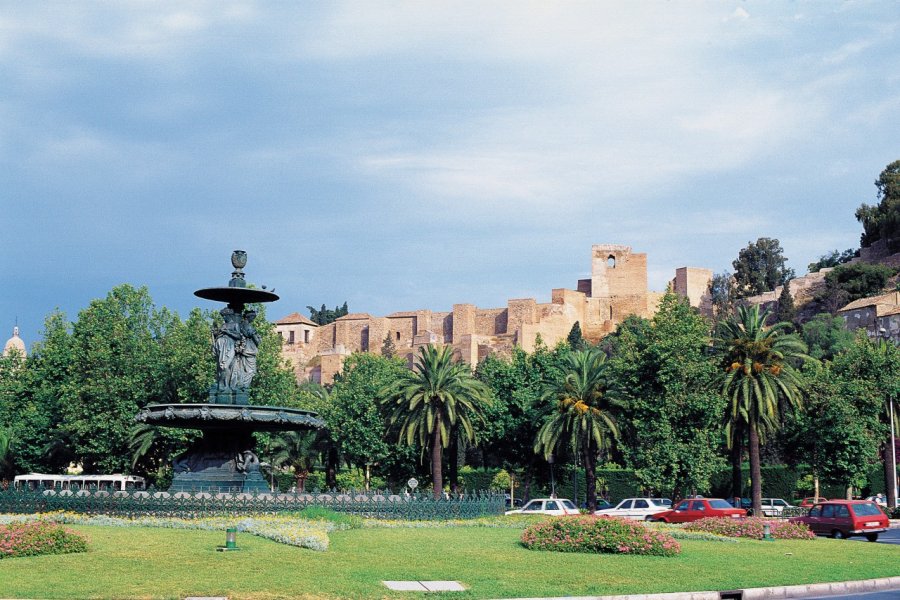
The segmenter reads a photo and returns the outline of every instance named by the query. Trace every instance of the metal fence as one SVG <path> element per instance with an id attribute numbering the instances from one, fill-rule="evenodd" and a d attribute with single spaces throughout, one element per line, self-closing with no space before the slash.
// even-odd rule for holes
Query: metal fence
<path id="1" fill-rule="evenodd" d="M 431 494 L 396 494 L 378 491 L 342 493 L 226 493 L 203 492 L 123 491 L 114 492 L 84 490 L 78 491 L 40 490 L 24 491 L 9 490 L 0 492 L 0 513 L 25 514 L 59 511 L 70 511 L 85 514 L 101 514 L 125 516 L 147 515 L 191 518 L 207 516 L 228 516 L 233 515 L 295 513 L 309 507 L 322 507 L 336 511 L 370 518 L 416 520 L 466 519 L 504 514 L 505 502 L 503 494 L 485 493 L 467 494 L 461 497 L 433 499 Z"/>

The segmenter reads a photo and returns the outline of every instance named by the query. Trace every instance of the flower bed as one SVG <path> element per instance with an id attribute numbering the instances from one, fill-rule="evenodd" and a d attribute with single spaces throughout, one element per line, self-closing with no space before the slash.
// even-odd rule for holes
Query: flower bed
<path id="1" fill-rule="evenodd" d="M 62 527 L 55 523 L 43 521 L 33 521 L 31 522 L 17 522 L 4 525 L 0 525 L 0 558 L 46 555 L 51 554 L 63 554 L 87 551 L 87 543 L 85 539 L 77 534 Z"/>
<path id="2" fill-rule="evenodd" d="M 680 544 L 671 536 L 666 533 L 652 530 L 639 523 L 631 522 L 616 518 L 608 518 L 589 516 L 579 517 L 559 517 L 527 527 L 522 534 L 521 542 L 528 549 L 569 552 L 609 553 L 666 556 L 673 556 L 681 552 Z"/>
<path id="3" fill-rule="evenodd" d="M 764 524 L 769 523 L 771 535 L 777 539 L 816 539 L 814 535 L 805 524 L 778 520 L 769 520 L 753 517 L 742 519 L 720 518 L 706 518 L 687 524 L 685 529 L 691 531 L 704 532 L 733 537 L 756 539 L 763 539 Z"/>

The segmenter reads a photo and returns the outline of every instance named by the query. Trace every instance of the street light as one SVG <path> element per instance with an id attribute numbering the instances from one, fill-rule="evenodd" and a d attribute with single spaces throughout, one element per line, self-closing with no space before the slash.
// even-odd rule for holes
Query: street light
<path id="1" fill-rule="evenodd" d="M 554 463 L 555 461 L 554 456 L 552 453 L 548 455 L 547 460 L 550 466 L 551 474 L 551 498 L 556 498 L 555 484 L 554 469 Z"/>
<path id="2" fill-rule="evenodd" d="M 897 465 L 896 460 L 896 446 L 895 435 L 894 412 L 894 400 L 892 395 L 889 399 L 889 406 L 891 433 L 891 449 L 892 461 L 894 472 L 892 473 L 893 495 L 895 505 L 892 509 L 896 508 L 898 490 L 896 470 Z M 890 339 L 888 332 L 883 326 L 879 330 L 880 335 L 886 344 Z"/>

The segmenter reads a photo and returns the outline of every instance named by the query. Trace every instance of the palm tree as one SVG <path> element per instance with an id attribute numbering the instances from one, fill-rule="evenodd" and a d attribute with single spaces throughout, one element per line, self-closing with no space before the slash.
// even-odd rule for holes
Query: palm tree
<path id="1" fill-rule="evenodd" d="M 272 455 L 271 459 L 273 467 L 280 466 L 293 467 L 297 485 L 297 490 L 301 493 L 305 491 L 305 482 L 310 472 L 319 459 L 325 448 L 326 435 L 320 430 L 315 431 L 289 431 L 274 437 L 269 448 Z"/>
<path id="2" fill-rule="evenodd" d="M 615 406 L 614 397 L 609 391 L 605 354 L 595 347 L 571 353 L 566 360 L 564 376 L 561 382 L 548 384 L 545 388 L 543 399 L 557 402 L 557 410 L 549 416 L 537 434 L 534 450 L 547 458 L 567 442 L 573 454 L 582 456 L 586 472 L 587 500 L 588 509 L 593 512 L 597 507 L 596 482 L 596 463 L 599 452 L 610 447 L 619 434 L 614 413 Z"/>
<path id="3" fill-rule="evenodd" d="M 383 390 L 382 403 L 393 408 L 390 418 L 392 424 L 400 423 L 399 441 L 411 446 L 418 442 L 423 449 L 430 449 L 434 499 L 439 498 L 443 488 L 442 471 L 442 450 L 450 445 L 452 435 L 457 429 L 465 439 L 475 440 L 472 419 L 483 419 L 482 406 L 490 400 L 490 389 L 474 377 L 467 363 L 453 361 L 453 348 L 449 346 L 438 347 L 430 344 L 421 347 L 412 370 Z"/>
<path id="4" fill-rule="evenodd" d="M 769 315 L 768 311 L 760 312 L 759 305 L 749 307 L 741 306 L 735 315 L 720 323 L 716 343 L 725 373 L 722 390 L 728 401 L 725 417 L 725 434 L 730 448 L 739 439 L 741 430 L 747 432 L 751 472 L 751 490 L 754 514 L 761 514 L 761 497 L 760 446 L 765 444 L 767 437 L 779 429 L 783 411 L 802 408 L 803 380 L 797 368 L 804 360 L 815 360 L 806 355 L 806 345 L 797 335 L 784 332 L 790 327 L 790 323 L 779 323 L 767 328 L 765 322 Z"/>

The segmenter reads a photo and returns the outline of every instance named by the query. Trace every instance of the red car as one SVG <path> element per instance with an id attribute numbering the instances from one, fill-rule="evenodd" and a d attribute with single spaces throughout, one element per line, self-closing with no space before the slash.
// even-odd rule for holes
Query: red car
<path id="1" fill-rule="evenodd" d="M 671 510 L 653 515 L 653 520 L 669 523 L 682 523 L 694 521 L 708 517 L 720 517 L 741 518 L 746 517 L 747 510 L 732 507 L 726 500 L 702 498 L 682 500 Z"/>
<path id="2" fill-rule="evenodd" d="M 803 499 L 799 506 L 803 508 L 811 508 L 817 504 L 827 501 L 827 498 L 821 497 L 808 497 Z"/>
<path id="3" fill-rule="evenodd" d="M 812 508 L 807 516 L 792 518 L 788 521 L 806 524 L 813 532 L 819 535 L 828 535 L 835 538 L 845 538 L 853 536 L 864 536 L 871 542 L 877 541 L 879 534 L 889 528 L 889 521 L 887 516 L 874 502 L 858 500 L 832 500 L 818 504 Z"/>

